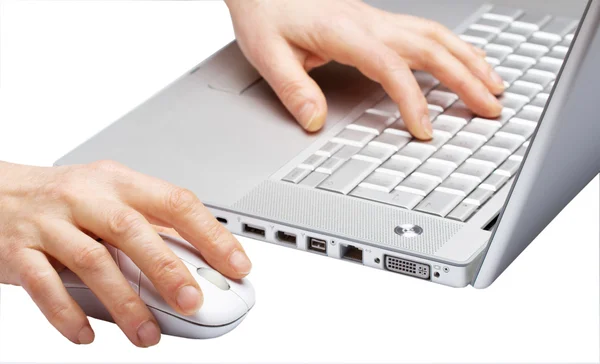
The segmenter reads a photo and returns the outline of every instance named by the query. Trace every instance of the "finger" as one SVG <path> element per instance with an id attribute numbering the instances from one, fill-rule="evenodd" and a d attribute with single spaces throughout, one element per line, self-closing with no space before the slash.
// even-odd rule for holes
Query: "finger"
<path id="1" fill-rule="evenodd" d="M 250 272 L 252 265 L 240 243 L 234 238 L 232 234 L 219 223 L 192 192 L 175 186 L 161 180 L 132 171 L 128 178 L 129 183 L 120 187 L 123 200 L 128 204 L 143 214 L 156 224 L 166 226 L 171 226 L 186 240 L 199 250 L 208 263 L 216 269 L 227 276 L 236 279 L 242 278 Z"/>
<path id="2" fill-rule="evenodd" d="M 459 96 L 471 110 L 480 115 L 487 117 L 497 117 L 503 108 L 498 100 L 478 78 L 473 75 L 465 65 L 448 52 L 448 50 L 436 42 L 423 38 L 418 43 L 419 51 L 421 55 L 417 64 L 417 68 L 425 70 L 429 72 Z"/>
<path id="3" fill-rule="evenodd" d="M 23 262 L 20 274 L 20 284 L 26 291 L 48 320 L 61 334 L 74 343 L 79 344 L 90 344 L 94 339 L 95 335 L 85 314 L 69 294 L 63 284 L 58 274 L 50 264 L 47 258 L 42 252 L 35 250 L 27 250 L 20 258 Z"/>
<path id="4" fill-rule="evenodd" d="M 308 74 L 298 55 L 294 53 L 290 45 L 283 40 L 271 42 L 264 48 L 260 50 L 261 54 L 259 57 L 251 57 L 251 61 L 271 87 L 288 110 L 305 130 L 312 132 L 320 130 L 325 122 L 327 114 L 327 104 L 324 94 L 316 83 Z M 311 68 L 321 64 L 322 60 L 311 57 L 307 66 Z"/>
<path id="5" fill-rule="evenodd" d="M 474 51 L 474 46 L 470 45 L 444 26 L 438 23 L 421 19 L 411 23 L 413 26 L 418 28 L 421 33 L 443 45 L 453 55 L 465 65 L 475 76 L 479 78 L 492 93 L 498 95 L 504 91 L 504 84 L 502 79 L 481 55 L 481 50 Z"/>
<path id="6" fill-rule="evenodd" d="M 151 226 L 142 214 L 127 206 L 112 202 L 81 204 L 75 214 L 79 226 L 91 231 L 124 252 L 145 274 L 150 280 L 159 293 L 172 308 L 185 315 L 191 315 L 199 309 L 202 303 L 202 294 L 197 283 L 181 260 L 172 252 L 164 241 Z M 138 188 L 133 194 L 139 194 Z"/>
<path id="7" fill-rule="evenodd" d="M 346 30 L 340 38 L 327 39 L 324 49 L 328 50 L 330 57 L 339 62 L 355 66 L 365 75 L 375 81 L 380 83 L 388 94 L 398 105 L 404 121 L 411 134 L 420 139 L 432 139 L 432 129 L 426 101 L 410 69 L 404 60 L 394 51 L 382 43 L 361 33 Z"/>
<path id="8" fill-rule="evenodd" d="M 108 311 L 116 323 L 135 346 L 148 347 L 157 344 L 160 339 L 160 330 L 153 316 L 145 304 L 122 274 L 106 247 L 81 232 L 73 226 L 65 222 L 55 222 L 53 226 L 45 229 L 44 245 L 48 252 L 54 256 L 79 277 L 96 296 Z"/>

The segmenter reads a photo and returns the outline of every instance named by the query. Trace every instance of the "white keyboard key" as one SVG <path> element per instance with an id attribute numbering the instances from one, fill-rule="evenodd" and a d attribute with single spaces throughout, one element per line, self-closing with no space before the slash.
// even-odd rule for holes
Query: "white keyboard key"
<path id="1" fill-rule="evenodd" d="M 531 136 L 535 130 L 537 124 L 531 121 L 516 119 L 512 119 L 500 130 L 498 135 L 504 135 L 499 133 L 504 133 L 513 135 L 517 135 L 521 137 L 525 140 L 531 137 Z"/>
<path id="2" fill-rule="evenodd" d="M 396 151 L 403 147 L 410 142 L 412 138 L 404 135 L 400 135 L 391 133 L 383 133 L 377 137 L 370 142 L 369 145 L 375 145 L 390 148 Z"/>
<path id="3" fill-rule="evenodd" d="M 562 65 L 561 63 L 557 63 L 547 58 L 542 57 L 538 62 L 532 69 L 535 70 L 543 71 L 556 75 L 558 74 Z"/>
<path id="4" fill-rule="evenodd" d="M 370 141 L 375 137 L 375 135 L 367 132 L 349 129 L 345 129 L 332 139 L 333 142 L 338 143 L 344 144 L 356 147 L 363 147 Z"/>
<path id="5" fill-rule="evenodd" d="M 462 201 L 463 197 L 459 195 L 434 190 L 415 208 L 415 210 L 427 213 L 434 214 L 439 216 L 444 217 L 458 205 Z"/>
<path id="6" fill-rule="evenodd" d="M 541 93 L 543 94 L 538 94 L 531 102 L 529 105 L 541 108 L 543 109 L 545 107 L 548 100 L 549 94 L 545 93 Z M 540 113 L 540 118 L 541 116 L 541 111 Z"/>
<path id="7" fill-rule="evenodd" d="M 445 117 L 445 115 L 440 115 L 432 124 L 433 129 L 440 131 L 445 132 L 453 136 L 459 131 L 461 130 L 466 123 L 463 119 L 452 117 Z"/>
<path id="8" fill-rule="evenodd" d="M 330 175 L 325 173 L 317 172 L 316 171 L 311 173 L 299 183 L 301 185 L 313 188 L 317 187 L 323 181 Z"/>
<path id="9" fill-rule="evenodd" d="M 540 45 L 550 49 L 554 46 L 559 42 L 560 42 L 560 39 L 553 35 L 537 31 L 528 40 L 529 43 Z"/>
<path id="10" fill-rule="evenodd" d="M 328 159 L 315 170 L 317 172 L 327 174 L 331 174 L 345 163 L 347 160 L 334 157 L 332 157 Z"/>
<path id="11" fill-rule="evenodd" d="M 375 162 L 379 164 L 383 163 L 386 160 L 395 153 L 395 150 L 391 148 L 385 147 L 369 144 L 355 155 L 352 158 Z"/>
<path id="12" fill-rule="evenodd" d="M 513 159 L 508 159 L 493 173 L 495 173 L 504 175 L 508 177 L 512 177 L 518 170 L 521 164 L 521 162 Z"/>
<path id="13" fill-rule="evenodd" d="M 493 194 L 493 192 L 492 191 L 480 188 L 477 188 L 462 202 L 478 206 L 481 206 L 490 199 Z"/>
<path id="14" fill-rule="evenodd" d="M 455 102 L 459 98 L 455 94 L 441 91 L 437 90 L 433 90 L 427 95 L 426 99 L 430 109 L 436 111 L 442 112 Z"/>
<path id="15" fill-rule="evenodd" d="M 527 146 L 523 145 L 518 149 L 518 150 L 511 155 L 510 154 L 509 159 L 514 160 L 520 162 L 522 162 L 523 159 L 527 150 Z"/>
<path id="16" fill-rule="evenodd" d="M 361 148 L 359 147 L 344 145 L 340 150 L 333 155 L 333 157 L 341 159 L 345 161 L 351 158 L 361 150 Z"/>
<path id="17" fill-rule="evenodd" d="M 540 58 L 550 51 L 547 47 L 536 44 L 528 43 L 522 43 L 519 47 L 514 54 L 532 58 L 536 60 Z"/>
<path id="18" fill-rule="evenodd" d="M 553 82 L 552 82 L 546 86 L 546 87 L 543 91 L 544 94 L 548 94 L 548 95 L 552 92 L 555 82 L 554 80 Z M 543 72 L 545 71 L 540 71 Z M 552 73 L 547 73 L 550 74 Z"/>
<path id="19" fill-rule="evenodd" d="M 464 222 L 478 209 L 478 206 L 472 204 L 468 204 L 464 202 L 462 202 L 447 215 L 447 218 Z"/>
<path id="20" fill-rule="evenodd" d="M 524 140 L 517 138 L 509 137 L 505 135 L 496 135 L 485 145 L 487 146 L 505 149 L 510 151 L 511 153 L 518 149 L 522 144 Z"/>
<path id="21" fill-rule="evenodd" d="M 330 157 L 342 148 L 345 145 L 339 143 L 327 142 L 326 144 L 317 151 L 316 150 L 315 154 L 323 155 L 329 157 Z"/>
<path id="22" fill-rule="evenodd" d="M 475 114 L 460 100 L 456 102 L 442 114 L 437 117 L 435 121 L 442 119 L 450 119 L 459 121 L 463 123 L 463 124 L 469 121 L 475 117 Z"/>
<path id="23" fill-rule="evenodd" d="M 435 87 L 439 84 L 439 81 L 434 77 L 430 74 L 422 71 L 417 71 L 413 72 L 414 76 L 422 91 L 424 95 L 428 93 Z"/>
<path id="24" fill-rule="evenodd" d="M 375 171 L 367 177 L 364 181 L 359 184 L 360 187 L 362 187 L 379 190 L 388 193 L 402 181 L 403 177 L 397 175 L 393 175 L 386 173 Z"/>
<path id="25" fill-rule="evenodd" d="M 396 190 L 408 192 L 416 194 L 424 197 L 432 191 L 440 183 L 435 180 L 418 175 L 413 174 L 404 180 L 396 187 Z"/>
<path id="26" fill-rule="evenodd" d="M 421 163 L 419 161 L 412 158 L 407 158 L 396 156 L 394 156 L 379 167 L 377 171 L 394 175 L 405 177 L 412 173 L 415 169 L 416 170 Z"/>
<path id="27" fill-rule="evenodd" d="M 515 112 L 510 109 L 503 109 L 500 116 L 496 118 L 492 119 L 482 118 L 474 118 L 473 121 L 480 120 L 486 121 L 497 122 L 501 124 L 504 124 L 511 118 L 515 115 Z"/>
<path id="28" fill-rule="evenodd" d="M 375 113 L 389 116 L 397 118 L 400 116 L 400 112 L 398 106 L 389 96 L 385 96 L 381 101 L 376 104 L 370 109 L 366 111 L 370 113 Z"/>
<path id="29" fill-rule="evenodd" d="M 401 156 L 412 158 L 419 161 L 419 162 L 423 162 L 432 155 L 436 151 L 432 147 L 419 143 L 411 142 L 406 146 L 399 151 L 396 155 Z"/>
<path id="30" fill-rule="evenodd" d="M 430 147 L 434 149 L 434 151 L 439 149 L 443 145 L 451 138 L 451 134 L 438 130 L 433 129 L 433 135 L 432 139 L 427 141 L 415 140 L 410 143 L 418 144 Z"/>
<path id="31" fill-rule="evenodd" d="M 549 22 L 542 27 L 541 27 L 540 31 L 547 34 L 554 35 L 559 39 L 575 30 L 579 22 L 573 19 L 562 17 L 555 17 Z"/>
<path id="32" fill-rule="evenodd" d="M 549 22 L 552 18 L 551 16 L 543 14 L 527 13 L 512 23 L 512 26 L 517 27 L 538 30 L 543 26 Z"/>
<path id="33" fill-rule="evenodd" d="M 500 174 L 494 173 L 493 173 L 478 187 L 485 189 L 495 192 L 496 192 L 507 182 L 509 178 L 506 176 Z"/>
<path id="34" fill-rule="evenodd" d="M 493 44 L 501 45 L 509 47 L 514 50 L 516 49 L 523 43 L 528 39 L 524 36 L 508 33 L 501 33 L 493 40 Z"/>
<path id="35" fill-rule="evenodd" d="M 372 172 L 377 168 L 378 164 L 376 163 L 366 161 L 357 159 L 351 159 L 338 169 L 318 186 L 318 188 L 340 193 L 347 194 Z"/>
<path id="36" fill-rule="evenodd" d="M 482 18 L 489 19 L 499 20 L 503 21 L 512 22 L 523 14 L 523 10 L 502 6 L 495 6 L 486 13 L 482 15 Z"/>
<path id="37" fill-rule="evenodd" d="M 526 70 L 530 68 L 536 63 L 535 59 L 518 55 L 512 54 L 507 57 L 505 61 L 500 64 L 500 67 L 508 68 L 517 70 L 523 74 L 524 74 Z"/>
<path id="38" fill-rule="evenodd" d="M 464 179 L 470 179 L 476 181 L 479 183 L 487 177 L 494 171 L 495 167 L 489 164 L 473 162 L 469 159 L 459 167 L 452 175 L 460 177 Z"/>
<path id="39" fill-rule="evenodd" d="M 429 178 L 439 182 L 440 183 L 450 175 L 454 171 L 455 167 L 449 164 L 440 162 L 435 160 L 428 160 L 414 171 L 413 175 L 417 174 L 427 178 Z"/>
<path id="40" fill-rule="evenodd" d="M 543 90 L 548 84 L 554 80 L 554 77 L 550 75 L 545 73 L 541 73 L 529 70 L 524 76 L 520 78 L 517 82 L 523 81 L 535 84 L 540 85 L 541 87 L 538 92 Z"/>
<path id="41" fill-rule="evenodd" d="M 314 154 L 310 156 L 306 159 L 306 160 L 299 165 L 298 164 L 298 168 L 305 169 L 312 171 L 316 169 L 319 166 L 326 160 L 327 160 L 327 157 L 323 155 Z"/>
<path id="42" fill-rule="evenodd" d="M 483 46 L 485 45 L 495 37 L 497 33 L 484 30 L 481 30 L 470 28 L 458 36 L 465 41 Z"/>
<path id="43" fill-rule="evenodd" d="M 485 142 L 485 140 L 466 134 L 458 134 L 448 142 L 447 145 L 452 145 L 463 148 L 467 149 L 473 153 L 482 146 Z"/>
<path id="44" fill-rule="evenodd" d="M 491 121 L 484 119 L 480 119 L 476 118 L 466 125 L 461 131 L 461 133 L 465 132 L 474 134 L 483 137 L 486 141 L 491 138 L 494 134 L 501 126 L 501 124 L 495 121 Z"/>
<path id="45" fill-rule="evenodd" d="M 530 100 L 526 97 L 521 95 L 515 94 L 511 94 L 506 92 L 501 96 L 500 95 L 499 100 L 506 110 L 507 109 L 512 110 L 513 114 L 521 110 L 523 106 L 527 104 Z"/>
<path id="46" fill-rule="evenodd" d="M 349 195 L 370 200 L 400 207 L 407 209 L 413 209 L 423 198 L 422 196 L 402 191 L 394 190 L 390 193 L 368 188 L 361 187 L 359 186 L 352 191 Z"/>
<path id="47" fill-rule="evenodd" d="M 490 43 L 484 47 L 487 56 L 492 57 L 499 60 L 500 62 L 504 60 L 507 56 L 513 52 L 513 49 L 509 47 L 497 45 Z"/>
<path id="48" fill-rule="evenodd" d="M 518 26 L 513 23 L 513 24 L 509 25 L 511 26 L 505 30 L 505 33 L 507 33 L 519 35 L 526 37 L 526 38 L 532 35 L 537 30 L 529 27 L 522 27 Z"/>
<path id="49" fill-rule="evenodd" d="M 510 22 L 495 19 L 491 19 L 481 18 L 475 23 L 470 26 L 471 29 L 485 30 L 491 32 L 495 33 L 499 33 L 505 29 L 509 26 Z"/>
<path id="50" fill-rule="evenodd" d="M 283 180 L 289 182 L 297 184 L 309 174 L 311 173 L 311 171 L 307 169 L 305 169 L 295 168 L 284 177 Z"/>
<path id="51" fill-rule="evenodd" d="M 541 85 L 520 80 L 517 80 L 507 89 L 504 91 L 507 93 L 522 95 L 527 97 L 528 101 L 532 100 L 537 94 L 543 90 L 543 88 Z"/>
<path id="52" fill-rule="evenodd" d="M 402 118 L 398 118 L 395 122 L 391 124 L 388 128 L 383 131 L 386 133 L 390 133 L 408 137 L 412 139 L 412 136 L 405 124 Z"/>
<path id="53" fill-rule="evenodd" d="M 506 82 L 506 83 L 511 84 L 522 76 L 524 74 L 520 71 L 515 69 L 502 67 L 503 66 L 499 66 L 495 68 L 496 73 Z"/>
<path id="54" fill-rule="evenodd" d="M 467 150 L 460 148 L 442 148 L 430 157 L 430 160 L 442 161 L 446 163 L 449 163 L 457 167 L 461 164 L 468 158 L 469 158 L 470 154 Z"/>
<path id="55" fill-rule="evenodd" d="M 494 148 L 484 146 L 476 152 L 470 159 L 472 163 L 482 162 L 486 162 L 496 168 L 509 157 L 510 151 L 504 149 Z"/>
<path id="56" fill-rule="evenodd" d="M 552 49 L 547 55 L 546 53 L 546 57 L 554 58 L 562 60 L 563 61 L 567 54 L 569 49 L 568 47 L 560 46 L 556 46 L 552 48 Z"/>
<path id="57" fill-rule="evenodd" d="M 358 130 L 378 135 L 391 124 L 395 119 L 390 117 L 374 114 L 369 113 L 365 113 L 352 123 L 347 126 L 348 129 Z"/>
<path id="58" fill-rule="evenodd" d="M 463 197 L 467 195 L 472 191 L 479 185 L 480 181 L 470 178 L 464 178 L 452 175 L 446 179 L 440 186 L 435 189 L 438 191 L 444 191 L 444 192 L 460 194 Z"/>

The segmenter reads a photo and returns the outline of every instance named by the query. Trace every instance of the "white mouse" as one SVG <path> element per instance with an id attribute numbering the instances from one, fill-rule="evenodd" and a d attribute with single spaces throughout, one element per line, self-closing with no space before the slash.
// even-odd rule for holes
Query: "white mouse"
<path id="1" fill-rule="evenodd" d="M 110 245 L 104 243 L 122 272 L 131 285 L 148 307 L 156 319 L 163 334 L 189 338 L 202 339 L 214 338 L 225 334 L 237 327 L 255 304 L 255 293 L 251 284 L 247 279 L 235 280 L 224 277 L 205 262 L 196 249 L 184 240 L 163 234 L 160 234 L 163 239 L 188 268 L 197 281 L 203 293 L 204 303 L 198 312 L 191 316 L 184 316 L 178 313 L 167 304 L 158 293 L 150 281 L 140 270 L 124 253 Z M 114 322 L 107 310 L 88 287 L 73 273 L 73 272 L 65 270 L 59 274 L 67 290 L 88 316 L 111 322 Z"/>

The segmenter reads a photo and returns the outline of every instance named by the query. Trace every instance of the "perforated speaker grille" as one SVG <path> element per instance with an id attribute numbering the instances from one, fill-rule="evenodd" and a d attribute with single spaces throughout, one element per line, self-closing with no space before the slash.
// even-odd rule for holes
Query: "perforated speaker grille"
<path id="1" fill-rule="evenodd" d="M 234 210 L 250 215 L 318 232 L 330 234 L 357 241 L 379 245 L 399 251 L 410 251 L 424 255 L 434 255 L 439 248 L 461 229 L 463 223 L 448 220 L 392 206 L 352 197 L 295 185 L 290 183 L 268 180 L 258 186 L 232 206 Z M 394 228 L 402 224 L 415 224 L 423 228 L 423 234 L 411 238 L 401 237 L 394 232 Z"/>

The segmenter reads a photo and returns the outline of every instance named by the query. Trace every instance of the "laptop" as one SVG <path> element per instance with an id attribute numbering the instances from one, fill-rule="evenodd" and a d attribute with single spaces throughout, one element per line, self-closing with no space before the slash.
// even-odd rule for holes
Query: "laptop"
<path id="1" fill-rule="evenodd" d="M 600 91 L 600 38 L 598 31 L 600 8 L 599 1 L 542 1 L 530 2 L 499 0 L 493 5 L 471 0 L 450 3 L 439 1 L 371 1 L 382 9 L 432 18 L 455 30 L 464 40 L 487 51 L 487 59 L 504 79 L 508 89 L 500 98 L 504 108 L 501 117 L 487 120 L 471 113 L 458 97 L 425 72 L 414 73 L 428 101 L 434 129 L 434 140 L 425 143 L 414 139 L 407 132 L 397 108 L 378 84 L 371 82 L 354 69 L 333 62 L 310 73 L 328 97 L 329 115 L 322 132 L 311 134 L 304 132 L 286 111 L 264 80 L 246 61 L 235 41 L 58 161 L 56 165 L 87 163 L 103 159 L 113 159 L 134 169 L 192 190 L 230 232 L 281 246 L 449 286 L 485 288 L 492 283 L 556 215 L 600 170 L 600 111 L 597 98 Z"/>

